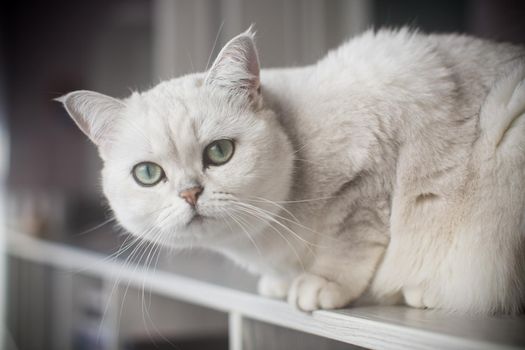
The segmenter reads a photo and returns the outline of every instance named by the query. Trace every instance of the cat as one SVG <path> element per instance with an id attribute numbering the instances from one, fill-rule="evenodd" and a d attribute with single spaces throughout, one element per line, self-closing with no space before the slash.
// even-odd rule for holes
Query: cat
<path id="1" fill-rule="evenodd" d="M 92 91 L 74 91 L 59 98 L 80 129 L 96 144 L 104 164 L 102 172 L 103 190 L 120 224 L 137 237 L 171 247 L 203 247 L 220 252 L 261 277 L 257 288 L 262 295 L 283 299 L 303 311 L 340 308 L 370 296 L 376 303 L 401 302 L 417 308 L 435 308 L 468 313 L 516 313 L 523 310 L 525 295 L 525 48 L 461 35 L 428 35 L 403 27 L 396 30 L 370 30 L 350 40 L 311 66 L 261 70 L 252 28 L 226 43 L 209 70 L 163 82 L 149 90 L 120 100 Z"/>

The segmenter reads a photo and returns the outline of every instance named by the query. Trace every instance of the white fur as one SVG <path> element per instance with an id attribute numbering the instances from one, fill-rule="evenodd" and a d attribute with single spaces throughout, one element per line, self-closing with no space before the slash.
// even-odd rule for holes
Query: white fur
<path id="1" fill-rule="evenodd" d="M 255 272 L 263 274 L 258 290 L 265 295 L 283 298 L 303 310 L 343 307 L 365 294 L 382 303 L 402 296 L 407 305 L 482 313 L 519 311 L 525 302 L 525 69 L 523 48 L 460 36 L 426 36 L 404 29 L 394 31 L 367 32 L 337 48 L 313 66 L 259 71 L 257 53 L 250 30 L 229 41 L 208 73 L 190 75 L 162 83 L 145 93 L 137 93 L 109 108 L 104 102 L 96 109 L 100 96 L 87 92 L 74 92 L 61 99 L 81 128 L 100 146 L 105 165 L 103 172 L 104 190 L 120 223 L 132 233 L 146 239 L 176 247 L 196 245 L 220 251 Z M 202 151 L 209 142 L 223 138 L 235 139 L 236 149 L 233 158 L 222 166 L 203 168 Z M 153 187 L 138 187 L 129 172 L 140 161 L 154 161 L 163 167 L 168 180 Z M 193 210 L 178 194 L 181 190 L 198 185 L 205 187 L 195 210 L 206 217 L 202 222 L 192 222 Z"/>

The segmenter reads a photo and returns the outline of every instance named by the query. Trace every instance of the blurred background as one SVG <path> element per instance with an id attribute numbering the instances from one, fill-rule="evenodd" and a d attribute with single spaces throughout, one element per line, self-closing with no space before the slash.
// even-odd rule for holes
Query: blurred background
<path id="1" fill-rule="evenodd" d="M 458 0 L 427 1 L 349 0 L 194 0 L 102 0 L 74 1 L 70 0 L 24 1 L 4 0 L 0 7 L 0 180 L 3 187 L 0 219 L 6 228 L 0 242 L 5 258 L 0 265 L 2 312 L 6 317 L 2 332 L 6 346 L 15 349 L 131 349 L 168 348 L 164 338 L 184 349 L 227 348 L 227 315 L 153 295 L 149 309 L 152 320 L 144 321 L 139 290 L 118 287 L 113 295 L 109 292 L 114 283 L 76 273 L 68 274 L 46 265 L 30 262 L 8 253 L 11 240 L 22 235 L 106 254 L 116 251 L 127 237 L 109 224 L 87 233 L 81 233 L 107 220 L 110 214 L 99 189 L 100 162 L 95 148 L 77 128 L 54 98 L 75 89 L 88 89 L 123 98 L 133 90 L 144 90 L 165 79 L 204 69 L 228 40 L 255 22 L 262 68 L 311 64 L 345 40 L 369 28 L 407 25 L 431 32 L 460 32 L 497 40 L 525 44 L 525 14 L 522 1 Z M 220 257 L 204 252 L 161 254 L 158 268 L 248 291 L 254 291 L 255 279 Z"/>

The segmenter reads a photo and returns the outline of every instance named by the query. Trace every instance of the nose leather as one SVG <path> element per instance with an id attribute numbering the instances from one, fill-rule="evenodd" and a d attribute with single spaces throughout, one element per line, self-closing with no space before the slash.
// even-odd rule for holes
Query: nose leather
<path id="1" fill-rule="evenodd" d="M 181 198 L 185 199 L 185 201 L 193 207 L 195 206 L 198 200 L 199 195 L 203 192 L 203 188 L 198 186 L 199 187 L 194 187 L 186 189 L 180 192 L 179 195 Z"/>

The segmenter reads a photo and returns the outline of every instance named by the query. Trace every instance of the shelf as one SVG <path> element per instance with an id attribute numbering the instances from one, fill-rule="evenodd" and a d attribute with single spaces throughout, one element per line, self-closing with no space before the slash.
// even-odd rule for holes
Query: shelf
<path id="1" fill-rule="evenodd" d="M 257 295 L 162 271 L 148 271 L 133 265 L 124 265 L 122 261 L 105 259 L 103 255 L 89 251 L 59 244 L 46 242 L 16 233 L 10 233 L 8 241 L 8 255 L 39 264 L 43 264 L 75 273 L 94 276 L 107 280 L 114 280 L 118 275 L 121 282 L 140 288 L 144 285 L 154 293 L 178 300 L 229 313 L 232 324 L 241 324 L 244 317 L 368 348 L 383 349 L 515 349 L 525 348 L 525 317 L 479 317 L 459 316 L 431 310 L 422 310 L 403 307 L 362 307 L 332 311 L 318 311 L 308 314 L 297 311 L 284 302 L 261 297 Z M 231 331 L 234 337 L 237 332 Z"/>

